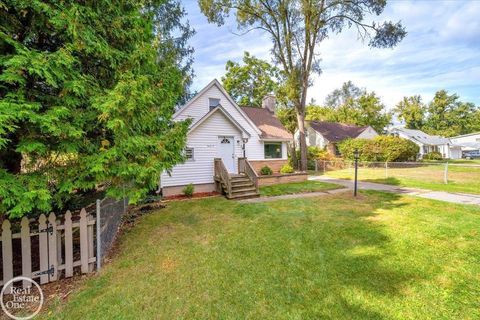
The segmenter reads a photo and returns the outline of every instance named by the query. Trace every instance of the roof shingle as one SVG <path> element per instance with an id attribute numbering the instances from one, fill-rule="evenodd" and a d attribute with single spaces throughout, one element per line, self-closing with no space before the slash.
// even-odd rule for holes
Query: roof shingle
<path id="1" fill-rule="evenodd" d="M 348 138 L 355 138 L 357 137 L 370 126 L 358 126 L 339 123 L 328 122 L 324 121 L 311 121 L 310 125 L 313 129 L 321 134 L 324 138 L 333 143 L 338 142 L 344 140 Z"/>
<path id="2" fill-rule="evenodd" d="M 274 139 L 289 140 L 293 140 L 292 134 L 287 131 L 276 116 L 268 110 L 263 108 L 251 107 L 241 107 L 242 110 L 262 132 L 261 137 L 263 139 Z"/>

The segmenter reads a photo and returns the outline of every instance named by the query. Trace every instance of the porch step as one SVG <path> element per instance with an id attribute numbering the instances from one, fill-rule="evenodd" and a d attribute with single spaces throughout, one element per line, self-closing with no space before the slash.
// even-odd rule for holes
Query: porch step
<path id="1" fill-rule="evenodd" d="M 256 192 L 256 190 L 255 185 L 254 187 L 253 184 L 251 186 L 242 188 L 232 188 L 232 192 L 233 194 L 244 193 Z"/>
<path id="2" fill-rule="evenodd" d="M 236 194 L 232 194 L 232 196 L 227 196 L 227 199 L 233 199 L 237 200 L 250 198 L 259 197 L 260 195 L 260 194 L 253 191 L 254 192 L 240 193 Z"/>

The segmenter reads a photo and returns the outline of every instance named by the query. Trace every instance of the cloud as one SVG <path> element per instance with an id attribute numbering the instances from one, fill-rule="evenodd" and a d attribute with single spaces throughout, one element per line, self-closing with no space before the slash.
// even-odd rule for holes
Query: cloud
<path id="1" fill-rule="evenodd" d="M 408 32 L 407 36 L 395 49 L 372 49 L 359 40 L 354 29 L 347 30 L 338 35 L 333 35 L 318 46 L 321 59 L 322 75 L 313 77 L 315 83 L 309 90 L 309 97 L 323 103 L 326 95 L 346 81 L 351 80 L 356 84 L 380 95 L 388 107 L 393 107 L 403 96 L 421 94 L 427 101 L 433 97 L 436 90 L 443 89 L 458 93 L 463 100 L 470 101 L 480 105 L 480 18 L 480 1 L 389 1 L 385 11 L 378 20 L 402 21 Z M 271 61 L 271 42 L 267 34 L 257 31 L 253 31 L 243 36 L 236 36 L 235 21 L 230 19 L 228 25 L 220 27 L 209 23 L 200 11 L 195 0 L 186 4 L 189 19 L 198 33 L 190 40 L 195 49 L 195 60 L 194 67 L 197 77 L 194 81 L 194 89 L 199 90 L 214 78 L 220 79 L 224 73 L 227 60 L 240 61 L 245 50 L 256 56 Z"/>

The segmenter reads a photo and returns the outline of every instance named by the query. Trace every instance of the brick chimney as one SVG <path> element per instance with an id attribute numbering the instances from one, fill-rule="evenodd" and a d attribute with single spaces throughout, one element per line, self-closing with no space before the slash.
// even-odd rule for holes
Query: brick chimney
<path id="1" fill-rule="evenodd" d="M 275 113 L 276 105 L 276 97 L 273 95 L 266 95 L 262 100 L 262 108 L 264 108 L 268 110 L 273 113 Z"/>

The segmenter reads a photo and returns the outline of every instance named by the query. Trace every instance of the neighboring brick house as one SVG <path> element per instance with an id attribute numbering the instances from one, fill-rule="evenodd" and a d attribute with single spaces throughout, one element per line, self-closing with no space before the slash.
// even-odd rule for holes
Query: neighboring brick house
<path id="1" fill-rule="evenodd" d="M 356 138 L 371 139 L 379 135 L 371 126 L 360 126 L 338 123 L 322 121 L 306 121 L 305 125 L 306 129 L 306 138 L 307 146 L 316 146 L 320 148 L 326 148 L 332 155 L 339 155 L 338 151 L 337 144 L 342 141 L 349 138 L 356 139 Z M 298 133 L 297 131 L 294 138 L 298 141 Z"/>

